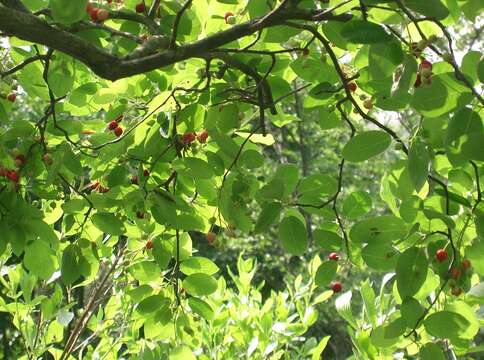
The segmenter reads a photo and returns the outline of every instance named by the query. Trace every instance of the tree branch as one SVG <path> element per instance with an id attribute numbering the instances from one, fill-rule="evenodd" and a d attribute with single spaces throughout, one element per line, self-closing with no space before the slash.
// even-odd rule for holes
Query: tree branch
<path id="1" fill-rule="evenodd" d="M 34 15 L 9 8 L 3 8 L 0 12 L 0 31 L 27 41 L 41 44 L 71 56 L 87 65 L 95 73 L 104 79 L 115 80 L 150 71 L 182 61 L 190 58 L 203 57 L 210 51 L 234 41 L 257 32 L 265 28 L 283 24 L 287 20 L 300 20 L 315 21 L 330 20 L 346 22 L 353 17 L 349 14 L 334 15 L 330 12 L 317 10 L 310 11 L 293 9 L 275 12 L 270 15 L 240 24 L 197 41 L 179 46 L 175 49 L 167 49 L 153 55 L 143 56 L 138 58 L 124 59 L 119 58 L 75 35 L 52 26 L 47 22 Z M 145 22 L 148 17 L 142 17 L 134 13 L 118 11 L 110 11 L 110 17 L 114 18 Z"/>

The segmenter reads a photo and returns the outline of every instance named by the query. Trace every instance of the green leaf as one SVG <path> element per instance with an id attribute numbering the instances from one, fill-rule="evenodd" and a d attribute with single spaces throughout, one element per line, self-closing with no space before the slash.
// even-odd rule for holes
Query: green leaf
<path id="1" fill-rule="evenodd" d="M 282 209 L 282 205 L 278 202 L 272 202 L 268 203 L 263 207 L 255 226 L 254 233 L 261 233 L 267 230 L 273 223 L 279 219 L 280 213 Z"/>
<path id="2" fill-rule="evenodd" d="M 344 25 L 341 30 L 341 35 L 345 38 L 350 42 L 358 44 L 369 44 L 387 42 L 393 39 L 382 27 L 377 24 L 368 21 L 360 20 L 351 20 Z"/>
<path id="3" fill-rule="evenodd" d="M 323 337 L 316 347 L 313 349 L 312 353 L 311 360 L 317 360 L 321 359 L 321 355 L 326 347 L 328 342 L 330 338 L 329 334 L 328 336 Z"/>
<path id="4" fill-rule="evenodd" d="M 396 269 L 397 288 L 401 298 L 410 297 L 417 293 L 427 278 L 428 263 L 424 252 L 416 247 L 411 247 L 401 254 L 397 262 Z"/>
<path id="5" fill-rule="evenodd" d="M 313 232 L 313 237 L 315 244 L 325 250 L 340 250 L 342 246 L 344 241 L 342 237 L 337 234 L 337 233 L 325 230 L 318 229 Z"/>
<path id="6" fill-rule="evenodd" d="M 441 347 L 434 343 L 426 343 L 420 350 L 419 354 L 419 358 L 422 360 L 446 360 L 446 357 Z"/>
<path id="7" fill-rule="evenodd" d="M 367 192 L 363 191 L 357 191 L 350 194 L 344 201 L 343 206 L 342 213 L 346 218 L 351 219 L 355 219 L 365 214 L 370 210 L 372 205 L 372 201 L 370 196 Z"/>
<path id="8" fill-rule="evenodd" d="M 404 299 L 401 305 L 400 310 L 402 317 L 405 321 L 408 328 L 414 328 L 416 325 L 418 320 L 424 313 L 425 309 L 414 297 L 409 297 Z"/>
<path id="9" fill-rule="evenodd" d="M 380 271 L 390 271 L 395 268 L 398 256 L 398 252 L 391 244 L 387 243 L 374 242 L 369 244 L 364 247 L 361 253 L 363 259 L 368 266 L 373 269 Z"/>
<path id="10" fill-rule="evenodd" d="M 48 280 L 52 275 L 58 267 L 57 259 L 55 253 L 45 242 L 41 241 L 35 241 L 28 245 L 25 249 L 25 253 L 23 261 L 26 267 L 30 272 L 38 277 L 43 280 Z"/>
<path id="11" fill-rule="evenodd" d="M 209 295 L 217 290 L 217 282 L 212 276 L 202 273 L 196 273 L 190 275 L 183 280 L 183 287 L 190 295 L 197 296 Z"/>
<path id="12" fill-rule="evenodd" d="M 468 320 L 463 316 L 457 313 L 449 311 L 439 311 L 432 314 L 425 319 L 424 324 L 426 330 L 429 334 L 438 338 L 454 340 L 460 337 L 460 333 L 464 332 L 470 324 Z"/>
<path id="13" fill-rule="evenodd" d="M 169 299 L 165 298 L 160 294 L 156 294 L 158 295 L 152 295 L 145 298 L 139 303 L 136 309 L 140 314 L 147 314 L 156 312 L 159 309 L 164 305 L 168 303 L 169 303 Z"/>
<path id="14" fill-rule="evenodd" d="M 299 170 L 297 166 L 293 164 L 283 164 L 278 167 L 274 176 L 274 178 L 283 181 L 284 187 L 284 197 L 288 196 L 294 191 L 299 180 Z"/>
<path id="15" fill-rule="evenodd" d="M 101 212 L 93 215 L 91 219 L 93 224 L 100 230 L 106 233 L 113 235 L 121 235 L 125 233 L 125 228 L 122 221 L 120 220 L 113 214 L 105 212 Z"/>
<path id="16" fill-rule="evenodd" d="M 168 360 L 196 360 L 196 358 L 192 351 L 187 347 L 185 346 L 179 346 L 170 351 Z"/>
<path id="17" fill-rule="evenodd" d="M 74 1 L 68 0 L 50 0 L 49 5 L 51 12 L 52 16 L 55 21 L 66 24 L 70 24 L 81 20 L 85 15 L 85 11 L 88 0 L 78 0 Z"/>
<path id="18" fill-rule="evenodd" d="M 79 248 L 75 245 L 71 244 L 65 248 L 62 256 L 61 267 L 61 276 L 63 281 L 67 286 L 73 283 L 81 276 L 80 265 L 80 258 L 82 255 Z"/>
<path id="19" fill-rule="evenodd" d="M 213 320 L 214 316 L 214 312 L 210 305 L 204 301 L 198 298 L 194 297 L 190 297 L 188 300 L 188 303 L 191 309 L 197 314 L 209 321 Z"/>
<path id="20" fill-rule="evenodd" d="M 299 255 L 303 254 L 306 250 L 308 245 L 307 234 L 306 228 L 302 222 L 297 218 L 293 216 L 290 216 L 283 219 L 279 226 L 279 237 L 281 240 L 283 248 L 290 253 L 294 255 Z"/>
<path id="21" fill-rule="evenodd" d="M 212 275 L 218 272 L 219 270 L 218 266 L 214 262 L 207 258 L 203 257 L 198 257 L 194 256 L 187 259 L 183 261 L 180 265 L 180 271 L 186 275 L 189 275 L 197 273 L 202 273 Z"/>
<path id="22" fill-rule="evenodd" d="M 413 142 L 409 150 L 408 159 L 408 164 L 407 164 L 410 177 L 414 185 L 417 192 L 418 193 L 426 182 L 428 176 L 430 159 L 429 153 L 425 144 L 418 139 Z"/>
<path id="23" fill-rule="evenodd" d="M 405 0 L 404 5 L 410 9 L 421 14 L 438 20 L 442 20 L 446 18 L 449 14 L 449 10 L 444 6 L 440 0 L 427 0 L 423 1 L 417 0 Z"/>
<path id="24" fill-rule="evenodd" d="M 362 162 L 383 152 L 391 145 L 391 136 L 382 131 L 372 130 L 370 131 L 362 132 L 351 139 L 344 147 L 342 153 L 346 161 L 353 162 Z"/>
<path id="25" fill-rule="evenodd" d="M 403 220 L 397 217 L 389 215 L 384 215 L 363 220 L 353 225 L 350 231 L 350 238 L 357 243 L 378 243 L 387 242 L 403 238 L 407 232 L 407 226 Z"/>
<path id="26" fill-rule="evenodd" d="M 336 261 L 329 260 L 324 262 L 319 266 L 319 267 L 315 275 L 315 281 L 316 285 L 323 288 L 328 286 L 331 281 L 335 278 L 338 266 Z"/>

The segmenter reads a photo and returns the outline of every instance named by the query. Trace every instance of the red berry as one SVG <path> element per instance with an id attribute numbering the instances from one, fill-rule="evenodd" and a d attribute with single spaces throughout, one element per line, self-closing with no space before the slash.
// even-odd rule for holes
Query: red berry
<path id="1" fill-rule="evenodd" d="M 13 92 L 11 94 L 10 92 L 7 96 L 7 100 L 13 103 L 14 102 L 16 101 L 17 94 Z"/>
<path id="2" fill-rule="evenodd" d="M 206 239 L 209 244 L 212 245 L 215 243 L 216 239 L 216 234 L 210 231 L 206 233 Z"/>
<path id="3" fill-rule="evenodd" d="M 336 281 L 332 283 L 331 288 L 332 289 L 334 293 L 337 293 L 341 291 L 342 289 L 342 284 L 338 281 Z"/>
<path id="4" fill-rule="evenodd" d="M 148 177 L 150 175 L 150 171 L 146 169 L 143 171 L 143 175 L 146 177 Z"/>
<path id="5" fill-rule="evenodd" d="M 137 13 L 141 13 L 145 12 L 145 10 L 146 8 L 144 3 L 138 3 L 135 8 L 135 9 Z"/>
<path id="6" fill-rule="evenodd" d="M 414 84 L 414 88 L 419 88 L 421 86 L 422 82 L 421 75 L 419 74 L 417 74 L 416 80 Z"/>
<path id="7" fill-rule="evenodd" d="M 42 158 L 43 162 L 47 165 L 51 165 L 53 162 L 51 155 L 48 153 L 47 153 L 42 156 Z"/>
<path id="8" fill-rule="evenodd" d="M 331 260 L 338 261 L 339 259 L 339 255 L 335 252 L 333 252 L 329 254 L 328 258 Z"/>
<path id="9" fill-rule="evenodd" d="M 93 8 L 90 12 L 90 16 L 92 21 L 98 21 L 98 13 L 100 9 L 98 8 Z"/>
<path id="10" fill-rule="evenodd" d="M 118 128 L 117 126 L 114 130 L 114 134 L 118 137 L 120 137 L 122 135 L 123 131 L 123 129 L 122 128 L 118 126 Z"/>
<path id="11" fill-rule="evenodd" d="M 206 141 L 208 137 L 208 132 L 205 130 L 203 131 L 199 134 L 198 133 L 197 139 L 201 144 L 206 143 Z"/>
<path id="12" fill-rule="evenodd" d="M 424 59 L 423 59 L 420 64 L 419 66 L 419 70 L 426 69 L 432 70 L 432 63 Z"/>
<path id="13" fill-rule="evenodd" d="M 95 7 L 91 4 L 93 3 L 88 3 L 86 6 L 86 12 L 90 14 L 94 8 Z"/>
<path id="14" fill-rule="evenodd" d="M 457 280 L 458 279 L 460 278 L 461 274 L 460 270 L 456 268 L 452 268 L 450 272 L 452 278 Z"/>
<path id="15" fill-rule="evenodd" d="M 444 249 L 438 249 L 435 255 L 438 262 L 444 262 L 448 257 L 447 251 Z"/>
<path id="16" fill-rule="evenodd" d="M 153 249 L 153 243 L 150 239 L 149 241 L 147 241 L 146 245 L 146 249 L 149 250 Z"/>
<path id="17" fill-rule="evenodd" d="M 19 177 L 20 177 L 17 171 L 13 170 L 8 170 L 6 173 L 6 177 L 10 180 L 17 183 L 19 181 Z"/>
<path id="18" fill-rule="evenodd" d="M 224 19 L 227 24 L 227 21 L 228 17 L 233 16 L 235 15 L 231 12 L 226 12 L 224 15 Z"/>
<path id="19" fill-rule="evenodd" d="M 463 290 L 459 287 L 453 287 L 451 290 L 452 295 L 457 296 L 461 295 L 462 291 Z"/>
<path id="20" fill-rule="evenodd" d="M 136 176 L 132 176 L 131 179 L 131 183 L 137 185 L 139 184 L 138 177 L 139 176 L 134 175 Z"/>
<path id="21" fill-rule="evenodd" d="M 97 13 L 97 17 L 98 21 L 102 22 L 108 19 L 110 14 L 109 13 L 106 9 L 99 9 L 99 11 Z"/>
<path id="22" fill-rule="evenodd" d="M 118 126 L 118 122 L 115 120 L 111 121 L 108 125 L 108 129 L 110 130 L 113 130 L 117 128 Z"/>
<path id="23" fill-rule="evenodd" d="M 462 268 L 466 270 L 470 268 L 471 267 L 471 263 L 468 259 L 464 259 L 461 264 Z"/>
<path id="24" fill-rule="evenodd" d="M 351 82 L 347 84 L 347 87 L 349 91 L 354 92 L 355 92 L 357 88 L 357 84 L 355 82 Z"/>
<path id="25" fill-rule="evenodd" d="M 144 217 L 144 213 L 142 211 L 138 211 L 137 210 L 136 215 L 138 219 L 143 219 Z"/>
<path id="26" fill-rule="evenodd" d="M 182 142 L 185 144 L 189 144 L 195 141 L 196 137 L 195 133 L 191 132 L 188 132 L 182 135 Z"/>

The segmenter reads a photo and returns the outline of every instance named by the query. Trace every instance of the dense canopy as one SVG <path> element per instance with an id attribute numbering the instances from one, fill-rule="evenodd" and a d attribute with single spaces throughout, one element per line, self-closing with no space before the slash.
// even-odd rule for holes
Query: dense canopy
<path id="1" fill-rule="evenodd" d="M 484 170 L 484 66 L 480 23 L 484 2 L 477 0 L 159 0 L 0 0 L 0 359 L 322 359 L 477 359 L 483 354 L 482 313 L 484 297 L 484 203 L 482 197 Z"/>

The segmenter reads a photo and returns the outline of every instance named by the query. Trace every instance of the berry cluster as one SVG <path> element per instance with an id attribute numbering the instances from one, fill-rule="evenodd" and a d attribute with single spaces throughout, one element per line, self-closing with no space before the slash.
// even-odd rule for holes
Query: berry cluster
<path id="1" fill-rule="evenodd" d="M 124 116 L 123 115 L 119 115 L 116 119 L 111 121 L 108 125 L 108 129 L 111 131 L 113 131 L 116 136 L 119 137 L 123 134 L 123 130 L 122 127 L 119 126 L 119 122 L 123 119 Z"/>
<path id="2" fill-rule="evenodd" d="M 101 8 L 94 7 L 93 3 L 88 3 L 86 6 L 86 11 L 89 15 L 92 21 L 99 22 L 103 22 L 105 21 L 109 18 L 110 14 L 108 10 Z"/>
<path id="3" fill-rule="evenodd" d="M 201 144 L 205 144 L 207 140 L 208 136 L 208 132 L 205 130 L 204 130 L 197 135 L 195 132 L 188 132 L 184 133 L 181 137 L 181 142 L 185 145 L 189 145 L 195 141 L 196 140 L 198 140 Z"/>
<path id="4" fill-rule="evenodd" d="M 450 278 L 448 284 L 450 291 L 452 295 L 457 296 L 461 295 L 464 289 L 470 288 L 470 276 L 472 275 L 471 262 L 467 259 L 463 259 L 461 262 L 453 265 L 448 272 L 442 273 L 441 274 L 448 278 Z M 444 248 L 439 248 L 435 253 L 435 259 L 439 264 L 443 264 L 443 266 L 448 266 L 449 257 L 447 252 Z"/>

